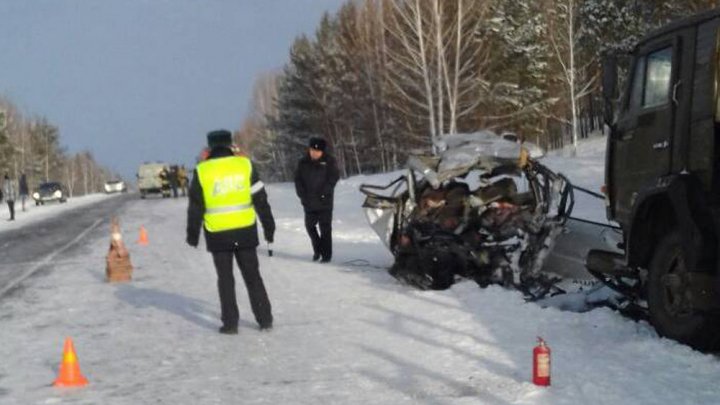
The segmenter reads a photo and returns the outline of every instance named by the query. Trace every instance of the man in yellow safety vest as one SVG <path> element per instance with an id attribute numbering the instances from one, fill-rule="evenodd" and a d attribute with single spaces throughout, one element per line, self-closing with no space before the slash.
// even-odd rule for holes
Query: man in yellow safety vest
<path id="1" fill-rule="evenodd" d="M 187 220 L 187 244 L 197 248 L 201 225 L 204 229 L 206 247 L 212 254 L 218 278 L 222 325 L 218 331 L 225 334 L 237 334 L 239 316 L 235 292 L 235 282 L 233 274 L 233 255 L 237 262 L 247 288 L 253 312 L 261 330 L 270 330 L 273 322 L 271 307 L 259 269 L 256 249 L 259 243 L 256 222 L 256 214 L 260 220 L 266 241 L 272 244 L 275 228 L 275 224 L 264 186 L 248 157 L 234 155 L 231 149 L 232 139 L 231 133 L 225 129 L 209 132 L 207 137 L 210 150 L 208 158 L 197 165 L 190 187 Z"/>

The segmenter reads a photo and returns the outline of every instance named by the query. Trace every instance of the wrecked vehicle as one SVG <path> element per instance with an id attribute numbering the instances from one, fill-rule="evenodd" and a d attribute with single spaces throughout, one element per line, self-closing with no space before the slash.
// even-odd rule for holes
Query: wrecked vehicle
<path id="1" fill-rule="evenodd" d="M 370 224 L 396 258 L 390 272 L 396 278 L 422 289 L 447 289 L 460 277 L 472 279 L 483 287 L 493 283 L 520 289 L 528 298 L 535 299 L 561 292 L 555 284 L 560 278 L 540 271 L 543 261 L 552 247 L 555 237 L 561 232 L 573 205 L 572 187 L 564 176 L 555 173 L 536 161 L 543 152 L 532 144 L 521 144 L 499 137 L 489 130 L 475 133 L 447 135 L 435 144 L 437 156 L 414 155 L 409 158 L 405 174 L 384 186 L 362 184 L 359 190 L 366 195 L 363 207 Z"/>

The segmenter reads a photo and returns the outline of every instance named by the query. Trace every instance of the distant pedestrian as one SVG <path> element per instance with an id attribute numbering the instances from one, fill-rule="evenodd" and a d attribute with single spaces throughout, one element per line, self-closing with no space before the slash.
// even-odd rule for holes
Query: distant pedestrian
<path id="1" fill-rule="evenodd" d="M 159 175 L 161 182 L 161 189 L 163 198 L 167 198 L 170 197 L 171 192 L 170 185 L 170 178 L 169 171 L 167 167 L 163 167 L 159 174 Z"/>
<path id="2" fill-rule="evenodd" d="M 3 192 L 4 196 L 9 208 L 10 216 L 9 221 L 15 220 L 14 215 L 15 217 L 14 205 L 17 195 L 17 188 L 14 181 L 10 178 L 9 174 L 6 173 L 4 177 L 3 188 Z"/>
<path id="3" fill-rule="evenodd" d="M 179 178 L 178 166 L 174 165 L 170 167 L 169 176 L 169 181 L 172 192 L 173 198 L 178 198 Z"/>
<path id="4" fill-rule="evenodd" d="M 183 197 L 187 197 L 188 186 L 188 182 L 187 171 L 184 165 L 181 165 L 178 170 L 178 178 L 181 192 Z"/>
<path id="5" fill-rule="evenodd" d="M 332 257 L 332 217 L 334 194 L 334 189 L 339 177 L 339 172 L 335 158 L 326 151 L 327 147 L 326 141 L 321 138 L 312 138 L 305 156 L 299 160 L 295 176 L 295 182 L 296 192 L 302 203 L 305 214 L 305 226 L 313 247 L 313 261 L 329 262 Z"/>
<path id="6" fill-rule="evenodd" d="M 206 247 L 212 254 L 217 274 L 222 324 L 218 332 L 225 334 L 237 334 L 239 317 L 233 272 L 233 256 L 237 262 L 248 292 L 252 310 L 261 330 L 272 329 L 273 319 L 270 302 L 260 273 L 256 249 L 258 245 L 257 215 L 261 221 L 266 241 L 272 243 L 275 230 L 275 224 L 264 186 L 248 157 L 234 156 L 230 148 L 232 140 L 230 131 L 218 130 L 207 135 L 210 152 L 208 158 L 197 165 L 190 185 L 186 243 L 194 247 L 198 246 L 200 229 L 204 229 Z"/>
<path id="7" fill-rule="evenodd" d="M 25 173 L 22 173 L 19 182 L 19 195 L 21 202 L 22 207 L 22 211 L 25 212 L 26 210 L 26 202 L 29 197 L 29 189 Z"/>

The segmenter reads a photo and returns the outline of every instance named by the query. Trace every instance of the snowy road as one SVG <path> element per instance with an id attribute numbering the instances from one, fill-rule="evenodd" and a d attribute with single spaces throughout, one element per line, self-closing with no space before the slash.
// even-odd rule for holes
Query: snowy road
<path id="1" fill-rule="evenodd" d="M 132 195 L 119 195 L 101 199 L 89 204 L 73 207 L 77 200 L 71 200 L 65 205 L 31 207 L 35 211 L 41 211 L 47 209 L 63 210 L 56 215 L 22 225 L 23 213 L 18 213 L 18 226 L 8 230 L 0 231 L 0 298 L 17 286 L 27 277 L 40 270 L 58 256 L 73 248 L 80 242 L 102 222 L 105 222 L 129 200 L 137 197 Z"/>
<path id="2" fill-rule="evenodd" d="M 290 184 L 268 186 L 278 228 L 274 258 L 260 250 L 260 264 L 273 306 L 276 328 L 269 333 L 259 332 L 253 322 L 244 288 L 237 285 L 242 322 L 239 336 L 218 335 L 219 308 L 211 257 L 205 251 L 184 246 L 186 200 L 131 201 L 119 212 L 135 269 L 132 283 L 111 286 L 104 281 L 104 258 L 108 244 L 108 224 L 102 224 L 76 248 L 63 253 L 43 276 L 27 279 L 25 288 L 0 301 L 0 403 L 5 404 L 369 404 L 660 404 L 718 404 L 720 361 L 658 337 L 647 324 L 633 322 L 606 308 L 580 314 L 525 303 L 519 293 L 495 287 L 480 289 L 472 282 L 461 283 L 446 292 L 418 291 L 399 284 L 382 269 L 393 260 L 365 222 L 356 185 L 364 179 L 353 179 L 340 182 L 336 195 L 335 248 L 334 262 L 327 265 L 311 262 L 300 209 Z M 73 336 L 83 372 L 91 383 L 81 390 L 58 390 L 50 386 L 57 373 L 64 336 Z M 553 386 L 547 390 L 530 384 L 531 352 L 537 334 L 547 338 L 553 351 Z M 151 245 L 144 247 L 134 244 L 140 224 L 147 228 Z"/>

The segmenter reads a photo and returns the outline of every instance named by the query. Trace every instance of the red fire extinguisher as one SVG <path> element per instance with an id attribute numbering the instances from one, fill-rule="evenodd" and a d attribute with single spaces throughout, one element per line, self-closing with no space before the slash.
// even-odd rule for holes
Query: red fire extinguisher
<path id="1" fill-rule="evenodd" d="M 542 338 L 538 337 L 538 345 L 533 350 L 533 384 L 540 386 L 550 386 L 551 378 L 551 351 Z"/>

